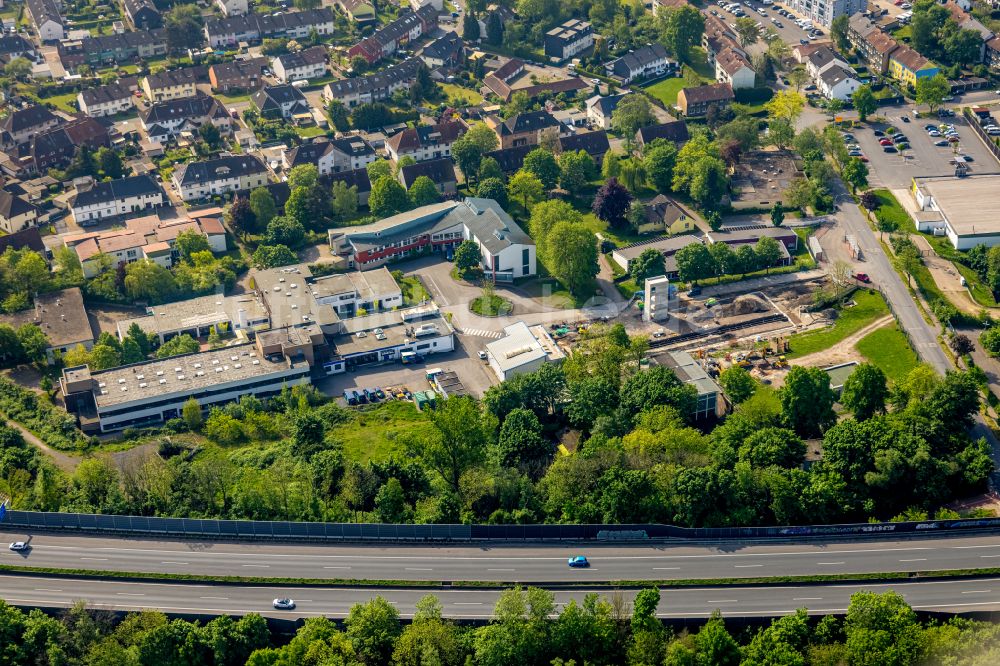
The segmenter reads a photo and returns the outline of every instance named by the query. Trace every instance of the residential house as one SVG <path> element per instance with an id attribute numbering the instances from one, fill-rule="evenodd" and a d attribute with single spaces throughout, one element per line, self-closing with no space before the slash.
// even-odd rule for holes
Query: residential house
<path id="1" fill-rule="evenodd" d="M 311 109 L 303 93 L 297 88 L 289 84 L 266 86 L 260 89 L 251 96 L 251 101 L 256 107 L 262 117 L 273 119 L 282 118 L 290 121 L 294 116 L 304 114 L 311 115 Z"/>
<path id="2" fill-rule="evenodd" d="M 134 102 L 135 94 L 133 90 L 129 85 L 122 83 L 112 83 L 106 85 L 90 88 L 86 88 L 77 94 L 77 103 L 80 111 L 91 117 L 104 117 L 132 111 L 135 106 Z"/>
<path id="3" fill-rule="evenodd" d="M 491 4 L 487 6 L 486 11 L 479 15 L 478 20 L 481 36 L 487 36 L 487 26 L 490 16 L 496 15 L 499 20 L 500 25 L 505 29 L 509 22 L 517 19 L 517 15 L 514 9 L 505 5 Z"/>
<path id="4" fill-rule="evenodd" d="M 235 91 L 255 91 L 263 85 L 263 72 L 269 61 L 263 57 L 246 59 L 214 64 L 210 66 L 208 72 L 211 85 L 213 90 L 224 93 Z"/>
<path id="5" fill-rule="evenodd" d="M 195 97 L 176 99 L 152 104 L 140 113 L 140 121 L 150 140 L 164 143 L 174 139 L 185 131 L 197 131 L 203 124 L 212 123 L 224 134 L 229 134 L 232 127 L 232 118 L 226 109 L 216 98 L 199 93 Z"/>
<path id="6" fill-rule="evenodd" d="M 808 56 L 805 63 L 807 71 L 812 79 L 816 81 L 823 72 L 832 67 L 838 67 L 846 69 L 850 69 L 850 66 L 843 57 L 828 46 L 823 46 L 812 51 Z"/>
<path id="7" fill-rule="evenodd" d="M 54 128 L 62 121 L 44 106 L 30 106 L 24 108 L 12 110 L 0 123 L 0 143 L 7 149 L 30 141 L 31 137 L 47 130 Z"/>
<path id="8" fill-rule="evenodd" d="M 16 328 L 26 324 L 34 324 L 40 328 L 48 341 L 46 356 L 52 362 L 58 354 L 62 354 L 81 345 L 86 349 L 92 348 L 95 340 L 81 290 L 78 286 L 58 291 L 34 295 L 33 308 L 0 317 L 0 322 Z"/>
<path id="9" fill-rule="evenodd" d="M 82 64 L 96 69 L 110 65 L 124 65 L 146 60 L 165 57 L 168 50 L 165 29 L 146 31 L 133 31 L 62 41 L 57 45 L 60 61 L 67 71 L 76 71 Z"/>
<path id="10" fill-rule="evenodd" d="M 669 122 L 640 128 L 636 133 L 635 138 L 635 143 L 640 151 L 655 140 L 660 139 L 673 142 L 680 145 L 689 139 L 689 135 L 686 123 L 682 120 L 675 120 Z"/>
<path id="11" fill-rule="evenodd" d="M 366 167 L 351 170 L 336 172 L 324 177 L 327 182 L 332 186 L 334 182 L 343 182 L 350 188 L 356 188 L 358 199 L 358 206 L 363 207 L 367 206 L 371 188 L 371 184 Z"/>
<path id="12" fill-rule="evenodd" d="M 358 23 L 365 23 L 377 20 L 374 4 L 369 0 L 336 0 L 335 4 L 343 12 L 345 16 Z"/>
<path id="13" fill-rule="evenodd" d="M 705 27 L 702 37 L 702 45 L 705 50 L 708 64 L 714 69 L 717 54 L 727 49 L 731 49 L 747 57 L 746 53 L 742 48 L 739 38 L 735 31 L 721 19 L 711 15 L 705 15 Z"/>
<path id="14" fill-rule="evenodd" d="M 575 57 L 592 46 L 594 42 L 594 33 L 591 23 L 578 19 L 571 19 L 546 32 L 544 39 L 544 52 L 547 58 L 560 62 Z"/>
<path id="15" fill-rule="evenodd" d="M 33 44 L 20 34 L 3 34 L 0 38 L 0 60 L 7 62 L 18 57 L 23 57 L 34 63 L 38 58 L 38 53 Z"/>
<path id="16" fill-rule="evenodd" d="M 404 14 L 395 20 L 379 29 L 372 35 L 362 40 L 348 49 L 348 57 L 360 56 L 370 64 L 374 64 L 383 58 L 391 55 L 408 43 L 436 29 L 438 25 L 438 10 L 431 6 L 427 5 L 414 12 Z"/>
<path id="17" fill-rule="evenodd" d="M 602 162 L 604 155 L 611 147 L 605 129 L 596 131 L 567 134 L 557 138 L 559 152 L 577 152 L 583 149 L 598 165 Z M 507 174 L 512 174 L 521 168 L 528 153 L 537 148 L 535 144 L 524 144 L 519 146 L 495 150 L 486 155 L 495 159 L 503 172 Z"/>
<path id="18" fill-rule="evenodd" d="M 604 65 L 606 74 L 616 80 L 621 84 L 628 84 L 635 80 L 662 76 L 676 68 L 676 64 L 669 59 L 665 47 L 658 43 L 654 43 L 632 51 Z"/>
<path id="19" fill-rule="evenodd" d="M 364 138 L 356 136 L 348 136 L 334 139 L 317 139 L 310 143 L 304 143 L 282 152 L 282 165 L 286 172 L 301 164 L 312 164 L 316 166 L 320 175 L 326 175 L 365 168 L 370 163 L 379 159 L 374 149 Z"/>
<path id="20" fill-rule="evenodd" d="M 734 89 L 754 87 L 756 74 L 749 60 L 740 51 L 730 48 L 726 48 L 715 56 L 715 73 L 717 81 L 728 84 Z"/>
<path id="21" fill-rule="evenodd" d="M 958 3 L 953 0 L 946 0 L 943 6 L 950 12 L 951 17 L 961 30 L 970 30 L 978 33 L 983 43 L 980 52 L 980 61 L 984 60 L 986 49 L 986 43 L 994 37 L 994 32 L 985 26 Z"/>
<path id="22" fill-rule="evenodd" d="M 75 252 L 81 264 L 84 276 L 90 279 L 106 268 L 104 257 L 110 260 L 111 266 L 126 265 L 142 259 L 148 259 L 166 268 L 172 267 L 180 257 L 175 247 L 176 238 L 183 232 L 194 232 L 205 236 L 210 250 L 216 254 L 227 251 L 226 232 L 222 224 L 222 210 L 217 208 L 193 213 L 186 217 L 161 220 L 156 214 L 125 220 L 124 227 L 100 232 L 88 232 L 66 235 L 61 238 L 67 247 Z"/>
<path id="23" fill-rule="evenodd" d="M 165 196 L 160 186 L 149 174 L 109 181 L 93 183 L 84 189 L 78 189 L 71 206 L 71 211 L 74 222 L 80 226 L 87 226 L 108 218 L 120 217 L 157 208 L 165 203 Z"/>
<path id="24" fill-rule="evenodd" d="M 889 75 L 907 85 L 915 87 L 917 79 L 933 77 L 941 71 L 937 66 L 914 50 L 906 46 L 900 46 L 889 58 Z"/>
<path id="25" fill-rule="evenodd" d="M 147 98 L 153 103 L 177 99 L 192 97 L 198 93 L 196 87 L 202 68 L 194 67 L 190 67 L 172 70 L 167 70 L 154 74 L 150 74 L 142 79 L 141 86 Z"/>
<path id="26" fill-rule="evenodd" d="M 517 114 L 504 120 L 494 116 L 488 116 L 485 123 L 492 128 L 497 136 L 500 148 L 507 148 L 525 145 L 539 145 L 545 136 L 558 137 L 561 130 L 561 123 L 546 111 L 541 110 Z"/>
<path id="27" fill-rule="evenodd" d="M 172 182 L 184 201 L 192 201 L 235 192 L 250 191 L 268 183 L 268 169 L 257 156 L 244 154 L 226 156 L 184 164 L 177 167 L 172 177 Z"/>
<path id="28" fill-rule="evenodd" d="M 390 67 L 383 71 L 359 77 L 333 81 L 324 86 L 322 97 L 324 102 L 339 101 L 350 109 L 361 104 L 387 99 L 397 90 L 408 88 L 414 83 L 417 71 L 423 63 L 418 57 L 412 57 L 402 63 Z"/>
<path id="29" fill-rule="evenodd" d="M 430 6 L 440 13 L 444 8 L 444 4 L 443 0 L 410 0 L 410 6 L 412 10 L 416 11 L 426 6 Z"/>
<path id="30" fill-rule="evenodd" d="M 160 12 L 156 7 L 152 0 L 122 0 L 122 4 L 125 16 L 131 26 L 136 30 L 149 30 L 163 27 L 163 18 Z"/>
<path id="31" fill-rule="evenodd" d="M 39 253 L 42 257 L 46 256 L 47 250 L 42 239 L 39 229 L 35 226 L 30 226 L 17 232 L 0 235 L 0 257 L 9 249 L 19 250 L 26 249 Z"/>
<path id="32" fill-rule="evenodd" d="M 638 233 L 678 234 L 690 231 L 694 228 L 694 222 L 679 205 L 676 201 L 663 194 L 659 194 L 653 199 L 643 205 L 646 220 L 634 230 Z"/>
<path id="33" fill-rule="evenodd" d="M 8 235 L 17 233 L 37 224 L 39 212 L 38 208 L 24 199 L 5 190 L 0 190 L 0 231 Z M 0 248 L 0 255 L 2 252 L 5 248 Z"/>
<path id="34" fill-rule="evenodd" d="M 985 63 L 991 68 L 1000 68 L 1000 37 L 994 37 L 985 44 Z"/>
<path id="35" fill-rule="evenodd" d="M 812 0 L 788 0 L 783 4 L 790 10 L 800 17 L 809 19 L 819 25 L 829 28 L 835 18 L 841 15 L 845 15 L 849 17 L 858 13 L 866 11 L 867 7 L 867 0 L 827 0 L 823 2 Z"/>
<path id="36" fill-rule="evenodd" d="M 733 89 L 729 83 L 716 83 L 690 88 L 683 88 L 678 95 L 678 107 L 685 117 L 704 116 L 712 105 L 720 110 L 728 107 L 734 100 Z"/>
<path id="37" fill-rule="evenodd" d="M 459 67 L 464 61 L 464 42 L 457 32 L 447 31 L 445 35 L 433 41 L 422 50 L 419 56 L 430 69 Z"/>
<path id="38" fill-rule="evenodd" d="M 422 176 L 428 177 L 435 185 L 442 196 L 451 197 L 457 193 L 457 179 L 453 163 L 449 158 L 441 158 L 404 166 L 398 170 L 398 179 L 405 189 L 409 190 L 416 179 Z"/>
<path id="39" fill-rule="evenodd" d="M 216 4 L 221 10 L 226 17 L 244 15 L 249 13 L 249 0 L 216 0 Z"/>
<path id="40" fill-rule="evenodd" d="M 40 39 L 43 43 L 61 40 L 65 38 L 65 22 L 61 14 L 59 0 L 25 0 L 26 7 Z"/>
<path id="41" fill-rule="evenodd" d="M 467 198 L 463 201 L 451 201 L 428 205 L 366 225 L 347 228 L 330 229 L 329 236 L 331 252 L 346 257 L 352 267 L 365 269 L 374 268 L 425 250 L 444 253 L 455 248 L 465 240 L 472 240 L 480 248 L 481 266 L 486 275 L 504 281 L 535 275 L 537 271 L 535 243 L 495 201 L 489 199 Z"/>
<path id="42" fill-rule="evenodd" d="M 328 7 L 301 11 L 287 11 L 269 15 L 252 13 L 207 21 L 205 25 L 205 35 L 211 48 L 234 46 L 241 42 L 259 42 L 265 38 L 278 38 L 299 39 L 307 37 L 314 31 L 322 38 L 334 34 L 334 11 Z"/>
<path id="43" fill-rule="evenodd" d="M 406 129 L 390 137 L 386 142 L 386 150 L 389 156 L 395 163 L 405 156 L 410 156 L 417 162 L 451 156 L 451 148 L 454 142 L 467 131 L 467 126 L 463 122 L 455 120 L 450 120 L 432 125 Z"/>
<path id="44" fill-rule="evenodd" d="M 272 60 L 272 69 L 277 79 L 283 83 L 324 77 L 327 71 L 327 52 L 324 46 L 314 46 L 295 53 L 282 54 Z"/>
<path id="45" fill-rule="evenodd" d="M 78 149 L 85 145 L 94 150 L 111 145 L 110 135 L 107 127 L 100 122 L 90 117 L 83 117 L 48 130 L 32 137 L 31 150 L 30 152 L 34 169 L 43 173 L 52 168 L 63 168 L 70 162 Z"/>
<path id="46" fill-rule="evenodd" d="M 829 99 L 848 100 L 861 84 L 852 69 L 834 66 L 823 71 L 816 82 L 821 93 Z"/>
<path id="47" fill-rule="evenodd" d="M 611 121 L 612 115 L 618 104 L 626 95 L 624 94 L 618 94 L 604 96 L 596 95 L 586 100 L 587 118 L 590 123 L 595 126 L 606 130 L 611 128 Z"/>

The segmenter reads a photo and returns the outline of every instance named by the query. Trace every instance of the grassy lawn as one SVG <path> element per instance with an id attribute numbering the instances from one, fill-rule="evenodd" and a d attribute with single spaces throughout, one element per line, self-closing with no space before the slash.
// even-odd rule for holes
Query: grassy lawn
<path id="1" fill-rule="evenodd" d="M 714 81 L 715 77 L 715 72 L 713 67 L 708 64 L 707 57 L 704 49 L 699 46 L 691 49 L 688 65 L 700 76 L 707 81 Z"/>
<path id="2" fill-rule="evenodd" d="M 439 86 L 447 99 L 458 98 L 462 98 L 466 100 L 469 105 L 479 105 L 483 100 L 483 96 L 476 91 L 453 84 L 443 83 L 438 83 Z"/>
<path id="3" fill-rule="evenodd" d="M 76 105 L 77 93 L 71 93 L 51 96 L 39 99 L 45 103 L 49 103 L 54 105 L 59 109 L 71 113 L 77 113 L 79 110 Z"/>
<path id="4" fill-rule="evenodd" d="M 552 277 L 539 276 L 518 285 L 529 297 L 537 299 L 545 299 L 545 303 L 553 308 L 572 309 L 578 306 L 578 302 L 574 297 L 562 284 Z M 587 299 L 583 298 L 580 303 Z"/>
<path id="5" fill-rule="evenodd" d="M 591 212 L 584 213 L 582 222 L 585 227 L 596 234 L 600 234 L 606 239 L 614 243 L 619 247 L 627 245 L 643 240 L 647 240 L 655 237 L 649 234 L 645 235 L 634 234 L 631 229 L 618 229 L 610 228 L 607 223 L 599 219 Z"/>
<path id="6" fill-rule="evenodd" d="M 879 208 L 874 211 L 877 220 L 888 220 L 894 222 L 900 230 L 910 229 L 915 230 L 912 219 L 906 211 L 898 202 L 889 190 L 883 189 L 877 189 L 872 191 L 878 199 L 880 204 Z"/>
<path id="7" fill-rule="evenodd" d="M 888 309 L 881 295 L 876 292 L 857 291 L 854 295 L 855 306 L 841 309 L 840 313 L 833 326 L 820 330 L 792 335 L 789 339 L 790 350 L 788 358 L 800 357 L 827 349 L 854 333 L 889 313 Z"/>
<path id="8" fill-rule="evenodd" d="M 326 134 L 326 130 L 317 126 L 312 126 L 308 127 L 299 127 L 295 128 L 296 133 L 301 137 L 305 139 L 321 136 Z"/>
<path id="9" fill-rule="evenodd" d="M 231 104 L 235 103 L 246 102 L 250 100 L 250 94 L 227 95 L 220 93 L 215 93 L 215 97 L 224 104 Z"/>
<path id="10" fill-rule="evenodd" d="M 672 105 L 676 104 L 678 93 L 684 86 L 684 80 L 681 78 L 667 78 L 645 88 L 647 92 L 667 105 Z"/>
<path id="11" fill-rule="evenodd" d="M 867 360 L 881 369 L 890 381 L 898 381 L 917 365 L 919 361 L 908 341 L 897 325 L 893 323 L 870 333 L 857 342 L 856 348 Z"/>
<path id="12" fill-rule="evenodd" d="M 431 436 L 432 427 L 412 403 L 400 401 L 390 401 L 368 409 L 358 411 L 354 419 L 332 428 L 333 437 L 342 442 L 346 460 L 355 461 L 362 464 L 371 460 L 380 461 L 385 460 L 395 454 L 403 453 L 403 436 L 418 438 Z M 407 386 L 412 391 L 427 389 L 425 384 Z"/>
<path id="13" fill-rule="evenodd" d="M 512 308 L 512 303 L 508 300 L 498 295 L 494 294 L 488 297 L 486 296 L 480 296 L 472 300 L 469 305 L 471 311 L 476 314 L 489 317 L 510 315 Z"/>
<path id="14" fill-rule="evenodd" d="M 398 281 L 403 295 L 404 305 L 408 306 L 412 305 L 416 305 L 423 301 L 430 299 L 430 295 L 417 276 L 407 276 Z"/>

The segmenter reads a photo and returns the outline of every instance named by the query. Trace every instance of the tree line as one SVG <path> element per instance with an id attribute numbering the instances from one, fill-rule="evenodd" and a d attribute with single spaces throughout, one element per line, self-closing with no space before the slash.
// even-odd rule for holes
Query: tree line
<path id="1" fill-rule="evenodd" d="M 0 644 L 4 645 L 3 663 L 12 666 L 373 666 L 511 666 L 625 665 L 630 666 L 818 666 L 884 664 L 888 666 L 987 666 L 1000 660 L 1000 625 L 958 618 L 922 622 L 899 593 L 855 592 L 844 617 L 816 617 L 801 609 L 771 621 L 767 626 L 730 629 L 718 611 L 701 624 L 676 628 L 662 623 L 655 615 L 664 595 L 669 599 L 670 590 L 643 589 L 630 602 L 618 591 L 603 596 L 593 592 L 558 607 L 551 592 L 532 587 L 507 589 L 499 595 L 491 620 L 481 627 L 467 626 L 447 619 L 441 602 L 431 593 L 417 602 L 411 621 L 403 621 L 394 605 L 380 596 L 353 606 L 342 623 L 323 617 L 309 617 L 291 636 L 272 632 L 261 615 L 220 616 L 204 624 L 169 617 L 155 610 L 130 614 L 118 622 L 111 613 L 86 608 L 82 602 L 53 616 L 36 609 L 26 612 L 0 601 Z"/>

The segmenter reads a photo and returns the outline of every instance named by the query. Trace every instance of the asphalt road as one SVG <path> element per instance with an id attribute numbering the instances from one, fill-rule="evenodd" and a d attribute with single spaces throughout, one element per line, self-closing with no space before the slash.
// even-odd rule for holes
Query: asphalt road
<path id="1" fill-rule="evenodd" d="M 594 583 L 607 581 L 748 578 L 775 576 L 984 568 L 1000 566 L 1000 535 L 816 543 L 812 542 L 762 543 L 611 545 L 414 546 L 402 545 L 333 545 L 163 541 L 45 534 L 31 537 L 31 549 L 26 555 L 2 549 L 0 564 L 102 571 L 189 574 L 274 578 L 287 577 L 338 580 L 376 580 Z M 593 565 L 587 569 L 569 569 L 566 558 L 579 554 L 586 555 Z M 7 540 L 25 539 L 25 535 L 6 532 Z"/>
<path id="2" fill-rule="evenodd" d="M 100 581 L 54 577 L 4 576 L 0 578 L 5 600 L 11 604 L 26 607 L 66 607 L 82 600 L 91 608 L 111 610 L 152 610 L 180 614 L 222 614 L 237 615 L 256 613 L 271 617 L 292 619 L 320 615 L 344 618 L 353 604 L 365 602 L 379 595 L 393 603 L 403 618 L 412 617 L 417 600 L 428 594 L 434 594 L 441 601 L 445 616 L 460 619 L 483 619 L 491 617 L 500 590 L 383 588 L 375 589 L 324 587 L 289 588 L 277 586 L 247 586 Z M 983 578 L 873 585 L 864 584 L 755 587 L 668 588 L 662 591 L 657 615 L 664 618 L 677 617 L 693 618 L 706 617 L 717 609 L 727 616 L 774 616 L 792 613 L 798 608 L 808 608 L 812 614 L 842 613 L 847 609 L 852 593 L 864 590 L 882 593 L 892 589 L 903 595 L 914 608 L 924 610 L 963 612 L 1000 608 L 1000 578 Z M 557 609 L 575 598 L 579 602 L 592 590 L 554 590 Z M 298 606 L 290 612 L 272 609 L 271 600 L 290 596 Z M 621 594 L 630 601 L 636 590 L 622 590 Z M 606 596 L 612 592 L 599 589 L 598 594 Z"/>

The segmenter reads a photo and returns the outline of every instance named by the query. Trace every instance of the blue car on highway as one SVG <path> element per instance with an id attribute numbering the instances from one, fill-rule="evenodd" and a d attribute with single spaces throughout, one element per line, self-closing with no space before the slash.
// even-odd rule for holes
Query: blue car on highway
<path id="1" fill-rule="evenodd" d="M 585 556 L 575 556 L 568 559 L 568 566 L 572 568 L 585 568 L 589 567 L 589 562 Z"/>

